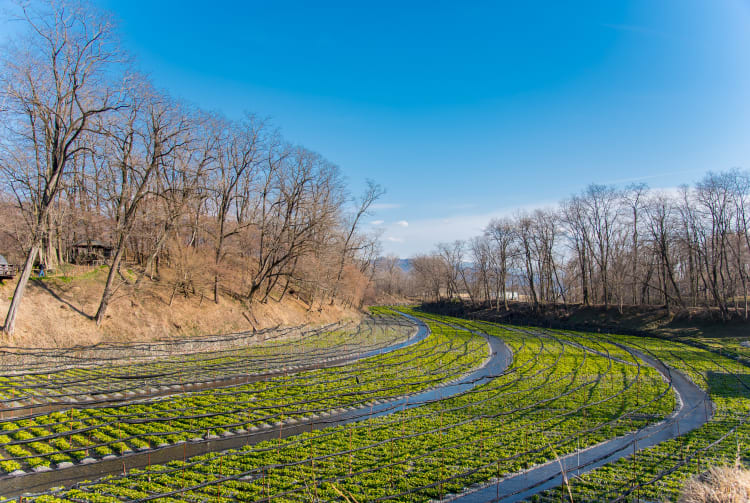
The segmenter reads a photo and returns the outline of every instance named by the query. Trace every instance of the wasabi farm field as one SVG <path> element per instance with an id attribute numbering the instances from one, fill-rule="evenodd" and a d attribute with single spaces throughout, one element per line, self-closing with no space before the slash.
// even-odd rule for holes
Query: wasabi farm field
<path id="1" fill-rule="evenodd" d="M 500 325 L 432 315 L 405 308 L 376 308 L 362 323 L 344 323 L 313 329 L 299 327 L 147 344 L 105 345 L 61 351 L 28 350 L 2 353 L 0 365 L 0 501 L 73 502 L 157 501 L 162 502 L 318 502 L 661 501 L 675 501 L 685 480 L 713 465 L 750 461 L 750 365 L 746 347 L 735 341 L 668 340 Z"/>

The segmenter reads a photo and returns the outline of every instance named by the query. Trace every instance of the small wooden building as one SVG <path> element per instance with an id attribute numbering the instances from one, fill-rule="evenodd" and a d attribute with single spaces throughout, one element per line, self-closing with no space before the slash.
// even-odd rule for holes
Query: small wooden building
<path id="1" fill-rule="evenodd" d="M 11 279 L 15 276 L 15 265 L 9 264 L 7 260 L 4 256 L 0 255 L 0 280 Z"/>
<path id="2" fill-rule="evenodd" d="M 92 240 L 88 241 L 82 241 L 72 246 L 72 262 L 81 265 L 100 265 L 106 263 L 107 260 L 111 258 L 113 251 L 113 247 L 105 244 L 97 240 Z"/>

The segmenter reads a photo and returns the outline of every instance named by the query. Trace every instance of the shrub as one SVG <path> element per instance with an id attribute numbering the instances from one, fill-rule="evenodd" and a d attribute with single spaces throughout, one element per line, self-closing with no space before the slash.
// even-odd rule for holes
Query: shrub
<path id="1" fill-rule="evenodd" d="M 694 476 L 688 480 L 683 488 L 679 503 L 745 503 L 750 501 L 750 471 L 741 467 L 717 466 L 710 468 L 707 472 Z"/>

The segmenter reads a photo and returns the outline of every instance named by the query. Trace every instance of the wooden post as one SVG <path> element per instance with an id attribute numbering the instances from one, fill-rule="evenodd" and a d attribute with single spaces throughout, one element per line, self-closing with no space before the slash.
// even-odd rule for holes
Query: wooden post
<path id="1" fill-rule="evenodd" d="M 640 383 L 639 374 L 637 374 L 636 377 L 636 406 L 638 407 L 640 403 Z"/>
<path id="2" fill-rule="evenodd" d="M 440 459 L 441 466 L 440 467 L 440 498 L 443 499 L 443 482 L 444 462 L 444 458 L 441 454 Z M 440 439 L 441 437 L 440 445 L 443 446 L 443 439 L 442 441 L 443 433 L 443 408 L 441 403 L 440 418 Z M 439 397 L 442 402 L 442 390 Z"/>
<path id="3" fill-rule="evenodd" d="M 270 482 L 268 479 L 268 475 L 267 471 L 268 470 L 264 471 L 264 477 L 266 484 L 266 497 L 269 502 L 271 501 L 270 496 Z"/>
<path id="4" fill-rule="evenodd" d="M 389 442 L 390 446 L 390 484 L 392 490 L 394 487 L 394 479 L 393 452 L 393 438 L 391 437 Z"/>
<path id="5" fill-rule="evenodd" d="M 479 421 L 479 426 L 480 426 L 479 430 L 480 452 L 480 460 L 483 456 L 484 440 L 484 436 L 483 423 L 482 425 L 483 420 L 481 418 Z"/>
<path id="6" fill-rule="evenodd" d="M 405 419 L 404 414 L 408 404 L 408 400 L 409 398 L 408 395 L 404 404 L 402 412 L 401 425 L 402 426 L 401 431 L 401 436 L 403 437 L 405 433 L 404 431 L 405 425 Z"/>
<path id="7" fill-rule="evenodd" d="M 224 456 L 220 454 L 219 462 L 220 460 L 219 467 L 219 478 L 223 478 L 223 462 Z M 220 483 L 217 486 L 217 503 L 220 501 L 222 491 L 222 487 Z"/>
<path id="8" fill-rule="evenodd" d="M 500 485 L 500 461 L 498 458 L 497 463 L 497 480 L 496 493 L 496 497 L 497 501 L 500 501 L 499 489 Z"/>
<path id="9" fill-rule="evenodd" d="M 636 464 L 635 466 L 636 458 L 636 433 L 634 430 L 633 435 L 633 452 L 631 466 L 633 490 L 635 488 L 636 480 Z M 631 430 L 632 428 L 632 417 L 631 419 Z"/>

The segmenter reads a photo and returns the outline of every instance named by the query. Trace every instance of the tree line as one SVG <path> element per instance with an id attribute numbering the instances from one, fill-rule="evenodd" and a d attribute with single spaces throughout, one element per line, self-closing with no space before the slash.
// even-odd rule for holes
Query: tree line
<path id="1" fill-rule="evenodd" d="M 384 260 L 376 277 L 380 288 L 432 300 L 465 297 L 474 302 L 489 302 L 497 309 L 507 309 L 509 300 L 519 299 L 527 301 L 537 310 L 545 304 L 593 304 L 621 309 L 625 305 L 657 305 L 672 311 L 698 308 L 716 312 L 723 320 L 735 315 L 748 318 L 748 289 L 750 285 L 750 173 L 735 169 L 707 174 L 696 184 L 668 191 L 650 189 L 644 184 L 633 184 L 621 189 L 611 186 L 593 184 L 552 208 L 540 209 L 490 221 L 482 234 L 468 240 L 439 244 L 433 252 L 412 257 L 408 274 L 392 266 L 395 262 Z"/>
<path id="2" fill-rule="evenodd" d="M 108 275 L 94 320 L 100 325 L 116 292 L 126 281 L 137 287 L 159 276 L 159 267 L 167 263 L 174 272 L 173 292 L 188 295 L 205 286 L 216 303 L 224 293 L 246 302 L 278 300 L 292 293 L 309 304 L 339 301 L 348 304 L 360 303 L 378 253 L 378 238 L 360 231 L 361 220 L 384 189 L 370 181 L 362 197 L 351 198 L 339 168 L 315 152 L 286 141 L 271 124 L 248 113 L 238 121 L 187 104 L 156 88 L 148 78 L 133 69 L 130 56 L 119 47 L 110 17 L 85 3 L 55 1 L 17 4 L 16 16 L 23 28 L 2 52 L 0 75 L 0 212 L 4 223 L 1 238 L 23 254 L 18 281 L 3 328 L 7 334 L 14 331 L 18 308 L 35 265 L 40 263 L 51 269 L 71 260 L 74 244 L 99 240 L 112 244 Z M 136 278 L 123 274 L 121 266 L 125 260 L 136 268 Z"/>

